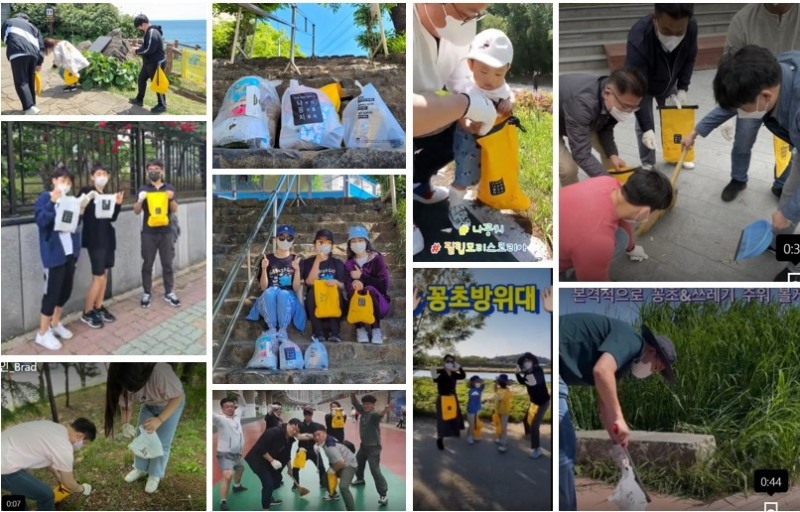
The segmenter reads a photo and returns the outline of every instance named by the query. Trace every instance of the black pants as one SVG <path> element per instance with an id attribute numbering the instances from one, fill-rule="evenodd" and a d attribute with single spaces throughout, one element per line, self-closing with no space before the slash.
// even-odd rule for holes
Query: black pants
<path id="1" fill-rule="evenodd" d="M 253 459 L 251 460 L 246 460 L 251 469 L 259 479 L 262 485 L 261 501 L 263 510 L 269 510 L 274 489 L 280 485 L 280 475 L 266 460 L 260 459 Z"/>
<path id="2" fill-rule="evenodd" d="M 162 69 L 165 69 L 165 60 L 159 63 L 153 62 L 147 62 L 143 64 L 138 77 L 138 93 L 136 99 L 140 102 L 144 100 L 148 81 L 152 79 L 156 72 L 158 66 L 160 65 Z M 166 107 L 166 95 L 162 94 L 157 94 L 158 104 Z"/>
<path id="3" fill-rule="evenodd" d="M 441 132 L 431 136 L 416 138 L 413 139 L 414 156 L 413 159 L 413 183 L 418 183 L 427 186 L 430 180 L 440 169 L 453 160 L 454 156 L 453 149 L 453 142 L 456 124 L 455 123 Z"/>
<path id="4" fill-rule="evenodd" d="M 168 294 L 173 291 L 174 279 L 173 265 L 175 237 L 171 230 L 169 232 L 161 234 L 155 234 L 141 233 L 141 255 L 143 260 L 142 269 L 142 283 L 144 292 L 150 294 L 152 289 L 152 272 L 157 252 L 160 257 L 165 294 Z"/>
<path id="5" fill-rule="evenodd" d="M 44 275 L 46 291 L 42 299 L 41 314 L 48 317 L 52 316 L 56 307 L 63 307 L 70 298 L 73 286 L 73 281 L 75 269 L 75 258 L 70 254 L 63 265 L 46 269 Z"/>
<path id="6" fill-rule="evenodd" d="M 32 56 L 22 56 L 14 59 L 10 61 L 15 88 L 22 105 L 22 110 L 27 110 L 36 104 L 35 86 L 36 58 Z"/>
<path id="7" fill-rule="evenodd" d="M 324 462 L 320 454 L 315 453 L 312 447 L 303 446 L 302 448 L 306 448 L 307 452 L 307 462 L 313 463 L 317 468 L 319 476 L 319 483 L 322 488 L 327 488 L 327 480 L 326 469 L 324 466 Z M 300 468 L 292 468 L 292 473 L 296 481 L 300 481 Z"/>
<path id="8" fill-rule="evenodd" d="M 316 305 L 313 286 L 306 292 L 305 303 L 308 318 L 311 322 L 313 335 L 319 338 L 324 338 L 328 330 L 330 336 L 339 336 L 340 332 L 340 322 L 341 318 L 328 318 L 320 319 L 315 316 Z M 340 306 L 343 312 L 345 305 L 340 292 L 339 296 L 340 300 Z"/>

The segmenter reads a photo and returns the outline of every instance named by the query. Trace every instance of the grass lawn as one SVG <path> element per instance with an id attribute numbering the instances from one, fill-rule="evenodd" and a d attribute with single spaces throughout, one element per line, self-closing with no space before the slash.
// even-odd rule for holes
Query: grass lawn
<path id="1" fill-rule="evenodd" d="M 85 417 L 93 421 L 98 430 L 98 437 L 76 453 L 74 475 L 79 482 L 92 484 L 93 490 L 91 496 L 72 495 L 60 504 L 60 510 L 206 510 L 206 396 L 204 380 L 196 378 L 191 387 L 184 385 L 187 396 L 184 410 L 172 446 L 166 474 L 156 493 L 149 495 L 144 492 L 144 480 L 131 484 L 124 482 L 123 478 L 132 468 L 134 454 L 126 447 L 131 441 L 120 436 L 115 440 L 107 439 L 102 435 L 106 385 L 98 385 L 70 392 L 71 408 L 66 408 L 66 396 L 56 397 L 59 419 L 67 423 L 78 417 Z M 49 405 L 45 402 L 40 404 L 38 413 L 31 410 L 15 414 L 12 419 L 3 418 L 3 430 L 17 423 L 50 418 Z M 49 484 L 56 485 L 56 480 L 47 469 L 31 471 L 35 476 Z M 118 418 L 115 422 L 115 431 L 120 433 L 121 425 Z M 133 417 L 138 417 L 138 407 Z"/>
<path id="2" fill-rule="evenodd" d="M 517 108 L 514 113 L 520 120 L 527 132 L 519 134 L 520 150 L 519 156 L 520 172 L 520 185 L 527 196 L 531 198 L 531 206 L 527 213 L 534 227 L 534 234 L 540 234 L 553 250 L 553 148 L 552 144 L 553 130 L 551 113 L 533 109 Z"/>
<path id="3" fill-rule="evenodd" d="M 206 115 L 206 103 L 194 101 L 176 94 L 171 94 L 167 93 L 167 100 L 168 110 L 164 115 L 174 114 L 181 115 Z M 136 90 L 128 90 L 112 87 L 105 90 L 106 92 L 127 98 L 131 98 L 136 96 Z M 150 90 L 148 85 L 144 101 L 145 108 L 151 108 L 157 104 L 157 99 L 156 94 Z"/>

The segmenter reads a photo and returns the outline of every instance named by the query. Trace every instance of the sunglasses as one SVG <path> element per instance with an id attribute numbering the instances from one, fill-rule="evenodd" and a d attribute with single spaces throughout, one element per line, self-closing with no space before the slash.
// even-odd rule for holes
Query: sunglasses
<path id="1" fill-rule="evenodd" d="M 279 235 L 277 238 L 278 240 L 283 241 L 293 241 L 294 239 L 294 237 L 289 235 Z"/>

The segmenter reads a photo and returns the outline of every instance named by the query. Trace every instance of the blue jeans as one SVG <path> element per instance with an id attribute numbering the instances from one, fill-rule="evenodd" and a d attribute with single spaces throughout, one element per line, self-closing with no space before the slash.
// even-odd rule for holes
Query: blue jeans
<path id="1" fill-rule="evenodd" d="M 36 501 L 38 510 L 49 511 L 55 510 L 55 499 L 53 491 L 51 487 L 24 470 L 22 470 L 8 474 L 3 474 L 0 478 L 0 486 L 4 490 L 12 494 L 25 496 L 26 500 L 31 500 Z"/>
<path id="2" fill-rule="evenodd" d="M 185 405 L 185 397 L 184 395 L 179 406 L 167 420 L 160 425 L 156 432 L 161 442 L 164 453 L 161 457 L 146 459 L 134 456 L 134 468 L 148 473 L 149 477 L 163 478 L 169 458 L 171 446 L 181 415 Z M 163 406 L 157 406 L 142 404 L 139 414 L 137 426 L 142 426 L 145 420 L 159 415 L 166 408 Z"/>
<path id="3" fill-rule="evenodd" d="M 455 178 L 453 183 L 458 186 L 463 188 L 477 184 L 480 180 L 481 166 L 481 160 L 480 149 L 474 135 L 457 125 L 456 126 L 453 142 L 453 149 L 455 164 Z"/>
<path id="4" fill-rule="evenodd" d="M 568 388 L 563 380 L 559 377 L 559 509 L 563 511 L 577 511 L 577 503 L 574 471 L 576 447 L 576 436 L 568 405 Z"/>
<path id="5" fill-rule="evenodd" d="M 293 290 L 287 290 L 272 286 L 266 289 L 256 301 L 246 319 L 253 321 L 258 320 L 259 315 L 264 318 L 269 328 L 275 330 L 281 329 L 285 331 L 291 322 L 300 331 L 304 330 L 306 322 L 306 315 L 305 311 Z"/>

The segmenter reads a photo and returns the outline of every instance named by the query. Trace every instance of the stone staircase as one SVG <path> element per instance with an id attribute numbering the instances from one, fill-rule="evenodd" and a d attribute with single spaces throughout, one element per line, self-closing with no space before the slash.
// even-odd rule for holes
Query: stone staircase
<path id="1" fill-rule="evenodd" d="M 603 45 L 626 42 L 628 32 L 638 19 L 653 12 L 653 4 L 611 4 L 578 6 L 574 4 L 566 7 L 563 3 L 559 9 L 559 73 L 591 71 L 592 72 L 608 72 L 607 55 Z M 698 24 L 698 35 L 700 39 L 710 36 L 725 36 L 732 16 L 745 4 L 719 3 L 721 4 L 695 4 L 695 18 Z"/>
<path id="2" fill-rule="evenodd" d="M 330 369 L 326 371 L 273 371 L 244 368 L 253 353 L 255 340 L 265 328 L 263 322 L 251 322 L 244 319 L 260 292 L 255 282 L 248 294 L 214 374 L 214 383 L 258 384 L 331 383 L 405 383 L 406 311 L 405 260 L 398 261 L 394 254 L 399 247 L 403 236 L 391 219 L 390 207 L 379 200 L 362 200 L 351 198 L 336 199 L 307 199 L 305 205 L 286 206 L 278 223 L 292 225 L 296 231 L 294 251 L 306 257 L 313 255 L 313 236 L 322 227 L 332 230 L 335 242 L 333 254 L 344 261 L 348 228 L 357 223 L 367 226 L 374 247 L 384 255 L 390 270 L 390 286 L 391 308 L 388 316 L 381 321 L 384 343 L 380 345 L 355 343 L 355 328 L 343 320 L 341 324 L 341 344 L 325 343 L 328 352 Z M 263 208 L 265 203 L 257 200 L 230 200 L 213 198 L 213 293 L 216 298 Z M 246 283 L 246 272 L 240 272 L 213 325 L 214 359 L 219 354 L 221 341 Z M 250 261 L 255 272 L 260 248 L 270 239 L 268 220 L 251 247 Z M 305 350 L 310 343 L 312 325 L 308 322 L 303 333 L 289 327 L 289 338 Z"/>

